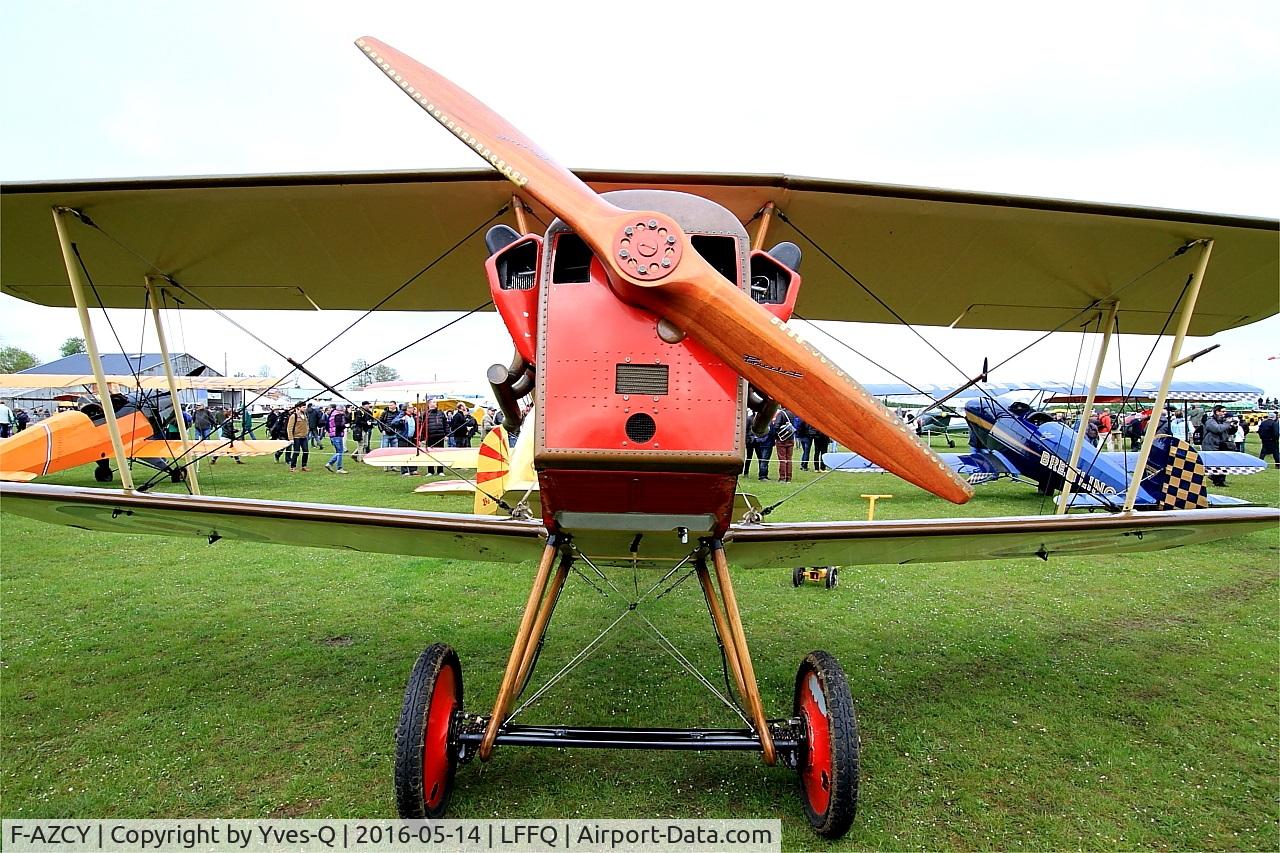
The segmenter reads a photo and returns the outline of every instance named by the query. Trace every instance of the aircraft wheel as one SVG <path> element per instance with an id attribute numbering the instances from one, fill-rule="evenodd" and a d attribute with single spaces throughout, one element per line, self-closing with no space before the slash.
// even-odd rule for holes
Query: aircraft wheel
<path id="1" fill-rule="evenodd" d="M 833 566 L 828 568 L 825 581 L 827 589 L 834 589 L 838 584 L 838 567 Z"/>
<path id="2" fill-rule="evenodd" d="M 104 483 L 113 481 L 113 473 L 108 460 L 99 460 L 94 471 L 94 478 L 96 482 Z"/>
<path id="3" fill-rule="evenodd" d="M 799 587 L 803 585 L 805 580 L 805 571 L 804 567 L 797 567 L 793 569 L 792 578 L 793 587 Z"/>
<path id="4" fill-rule="evenodd" d="M 824 651 L 813 651 L 804 659 L 797 672 L 793 715 L 802 719 L 806 739 L 797 764 L 806 811 L 811 827 L 820 837 L 837 840 L 847 832 L 856 814 L 859 764 L 859 741 L 855 714 L 846 676 L 836 658 Z"/>
<path id="5" fill-rule="evenodd" d="M 169 474 L 172 483 L 181 483 L 187 481 L 187 471 L 185 467 L 171 468 Z"/>
<path id="6" fill-rule="evenodd" d="M 461 667 L 456 652 L 448 644 L 436 643 L 424 650 L 415 663 L 405 691 L 400 719 L 396 729 L 395 785 L 398 814 L 401 819 L 436 819 L 443 816 L 452 793 L 459 756 L 456 723 L 463 710 L 463 687 Z"/>

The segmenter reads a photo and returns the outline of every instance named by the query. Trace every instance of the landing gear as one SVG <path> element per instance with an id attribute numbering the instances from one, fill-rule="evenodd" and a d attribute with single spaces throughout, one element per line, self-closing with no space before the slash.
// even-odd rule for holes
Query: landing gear
<path id="1" fill-rule="evenodd" d="M 187 481 L 187 471 L 186 467 L 171 467 L 168 474 L 172 483 L 181 483 Z"/>
<path id="2" fill-rule="evenodd" d="M 793 587 L 798 587 L 803 585 L 805 581 L 805 567 L 797 567 L 793 569 L 792 578 Z"/>
<path id="3" fill-rule="evenodd" d="M 113 478 L 113 473 L 110 465 L 110 461 L 106 459 L 99 459 L 94 470 L 94 478 L 96 482 L 102 483 L 111 482 Z"/>
<path id="4" fill-rule="evenodd" d="M 405 693 L 400 719 L 396 729 L 395 785 L 398 814 L 403 819 L 437 819 L 445 813 L 454 785 L 454 775 L 462 751 L 456 733 L 463 708 L 463 687 L 461 667 L 456 652 L 447 644 L 437 643 L 424 650 L 413 667 Z"/>
<path id="5" fill-rule="evenodd" d="M 778 764 L 798 771 L 807 816 L 816 834 L 831 840 L 843 836 L 855 816 L 858 781 L 858 735 L 847 679 L 839 664 L 826 652 L 814 651 L 805 658 L 796 677 L 793 713 L 786 719 L 768 719 L 764 711 L 722 543 L 707 539 L 643 592 L 618 583 L 567 540 L 553 534 L 547 540 L 491 714 L 464 714 L 461 669 L 456 652 L 446 644 L 431 645 L 418 658 L 408 683 L 396 732 L 395 787 L 398 814 L 403 819 L 438 819 L 446 813 L 458 765 L 477 757 L 484 762 L 498 746 L 755 752 L 767 766 Z M 520 724 L 514 721 L 594 650 L 615 625 L 634 612 L 668 652 L 739 719 L 744 727 L 710 729 Z M 570 572 L 577 571 L 598 591 L 627 608 L 564 668 L 517 705 L 531 678 L 554 609 Z M 725 690 L 701 673 L 641 611 L 646 602 L 665 595 L 696 574 L 723 658 Z M 835 584 L 835 566 L 803 570 L 804 579 Z M 579 558 L 588 571 L 573 568 Z M 693 568 L 675 576 L 692 561 Z"/>
<path id="6" fill-rule="evenodd" d="M 843 836 L 850 826 L 856 813 L 858 780 L 859 742 L 855 715 L 846 676 L 836 659 L 825 651 L 814 651 L 804 659 L 797 672 L 793 710 L 793 715 L 800 720 L 805 734 L 797 765 L 806 812 L 812 829 L 823 838 L 833 839 Z"/>

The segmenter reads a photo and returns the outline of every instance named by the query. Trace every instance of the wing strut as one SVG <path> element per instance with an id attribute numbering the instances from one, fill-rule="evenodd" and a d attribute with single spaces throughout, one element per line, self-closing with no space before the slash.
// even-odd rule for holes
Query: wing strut
<path id="1" fill-rule="evenodd" d="M 52 211 L 55 226 L 78 316 L 82 329 L 97 388 L 123 489 L 127 492 L 134 491 L 134 483 L 123 445 L 120 431 L 88 310 L 84 293 L 83 272 L 76 257 L 74 246 L 68 234 L 66 219 L 67 215 L 79 217 L 79 212 L 67 207 L 54 207 Z"/>
<path id="2" fill-rule="evenodd" d="M 171 397 L 176 427 L 178 431 L 183 449 L 182 456 L 190 455 L 191 444 L 173 371 L 167 344 L 167 340 L 159 309 L 159 301 L 152 275 L 144 276 L 144 285 L 152 314 L 162 358 L 166 380 Z M 198 466 L 191 464 L 186 467 L 186 479 L 193 495 L 201 495 L 197 471 Z"/>
<path id="3" fill-rule="evenodd" d="M 1164 411 L 1174 373 L 1181 357 L 1181 350 L 1195 307 L 1204 275 L 1213 249 L 1214 241 L 1208 237 L 1189 243 L 1184 249 L 1199 248 L 1199 255 L 1195 269 L 1188 282 L 1176 330 L 1160 386 L 1156 396 L 1140 450 L 1130 481 L 1123 508 L 1124 513 L 1133 511 L 1160 419 L 1160 413 Z"/>
<path id="4" fill-rule="evenodd" d="M 1119 301 L 1111 301 L 1107 306 L 1103 321 L 1104 329 L 1088 391 L 1080 417 L 1079 424 L 1067 468 L 1068 472 L 1078 472 L 1078 465 L 1096 395 L 1114 327 Z M 1070 478 L 1064 478 L 1064 483 L 1055 514 L 1064 515 L 1069 508 L 1073 483 Z"/>

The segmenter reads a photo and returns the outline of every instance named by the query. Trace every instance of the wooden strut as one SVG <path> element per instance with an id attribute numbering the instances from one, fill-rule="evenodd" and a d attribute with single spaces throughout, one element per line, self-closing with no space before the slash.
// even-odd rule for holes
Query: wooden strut
<path id="1" fill-rule="evenodd" d="M 522 200 L 517 194 L 513 194 L 511 198 L 511 204 L 517 223 L 518 230 L 522 236 L 529 234 L 528 224 L 525 211 L 525 206 Z"/>
<path id="2" fill-rule="evenodd" d="M 712 555 L 718 584 L 720 589 L 729 630 L 729 637 L 735 647 L 740 666 L 744 700 L 747 704 L 748 713 L 755 725 L 760 742 L 765 763 L 771 767 L 776 761 L 776 753 L 763 708 L 738 608 L 722 543 L 718 540 L 711 543 Z"/>
<path id="3" fill-rule="evenodd" d="M 523 668 L 527 650 L 536 649 L 536 639 L 530 643 L 534 633 L 535 622 L 540 614 L 543 597 L 550 576 L 552 563 L 560 547 L 559 539 L 553 534 L 548 540 L 540 561 L 526 605 L 483 739 L 478 750 L 478 755 L 483 762 L 489 760 L 500 727 L 505 718 L 507 710 L 519 684 L 519 676 Z M 546 621 L 542 620 L 541 627 L 545 629 Z M 562 562 L 562 568 L 567 572 L 567 568 Z"/>
<path id="4" fill-rule="evenodd" d="M 515 695 L 519 694 L 525 686 L 549 622 L 556 606 L 562 589 L 574 560 L 572 552 L 566 550 L 562 555 L 557 571 L 551 581 L 550 587 L 543 598 L 533 626 L 532 634 L 526 647 L 515 682 Z"/>
<path id="5" fill-rule="evenodd" d="M 752 247 L 753 251 L 763 250 L 763 246 L 769 230 L 776 207 L 774 202 L 770 201 L 764 207 L 762 211 L 760 224 L 753 240 Z"/>
<path id="6" fill-rule="evenodd" d="M 736 646 L 733 642 L 706 565 L 705 559 L 699 557 L 697 565 L 697 573 L 708 607 L 716 634 L 733 677 L 739 696 L 746 697 L 747 693 Z"/>

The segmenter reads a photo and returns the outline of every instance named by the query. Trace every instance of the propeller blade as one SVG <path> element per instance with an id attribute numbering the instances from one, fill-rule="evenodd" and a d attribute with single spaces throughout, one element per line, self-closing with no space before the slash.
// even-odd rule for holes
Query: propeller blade
<path id="1" fill-rule="evenodd" d="M 666 318 L 723 360 L 757 388 L 841 444 L 892 473 L 951 502 L 964 503 L 973 496 L 973 488 L 927 447 L 921 444 L 915 433 L 852 379 L 811 346 L 798 340 L 784 325 L 712 269 L 711 276 L 686 276 L 683 263 L 680 270 L 660 288 L 632 288 L 622 297 Z"/>
<path id="2" fill-rule="evenodd" d="M 625 211 L 607 202 L 571 172 L 542 151 L 535 143 L 474 97 L 435 71 L 375 38 L 363 37 L 354 42 L 368 58 L 425 111 L 472 149 L 515 185 L 527 192 L 568 223 L 603 257 L 609 254 L 608 242 L 622 221 L 633 219 L 635 212 Z"/>
<path id="3" fill-rule="evenodd" d="M 964 503 L 973 490 L 900 422 L 850 378 L 788 330 L 723 277 L 695 251 L 683 251 L 689 242 L 677 224 L 663 213 L 622 210 L 609 203 L 502 118 L 443 76 L 375 38 L 363 37 L 356 42 L 366 56 L 420 106 L 504 175 L 571 226 L 609 270 L 619 297 L 669 319 L 763 391 L 842 444 L 903 478 L 955 503 Z"/>

